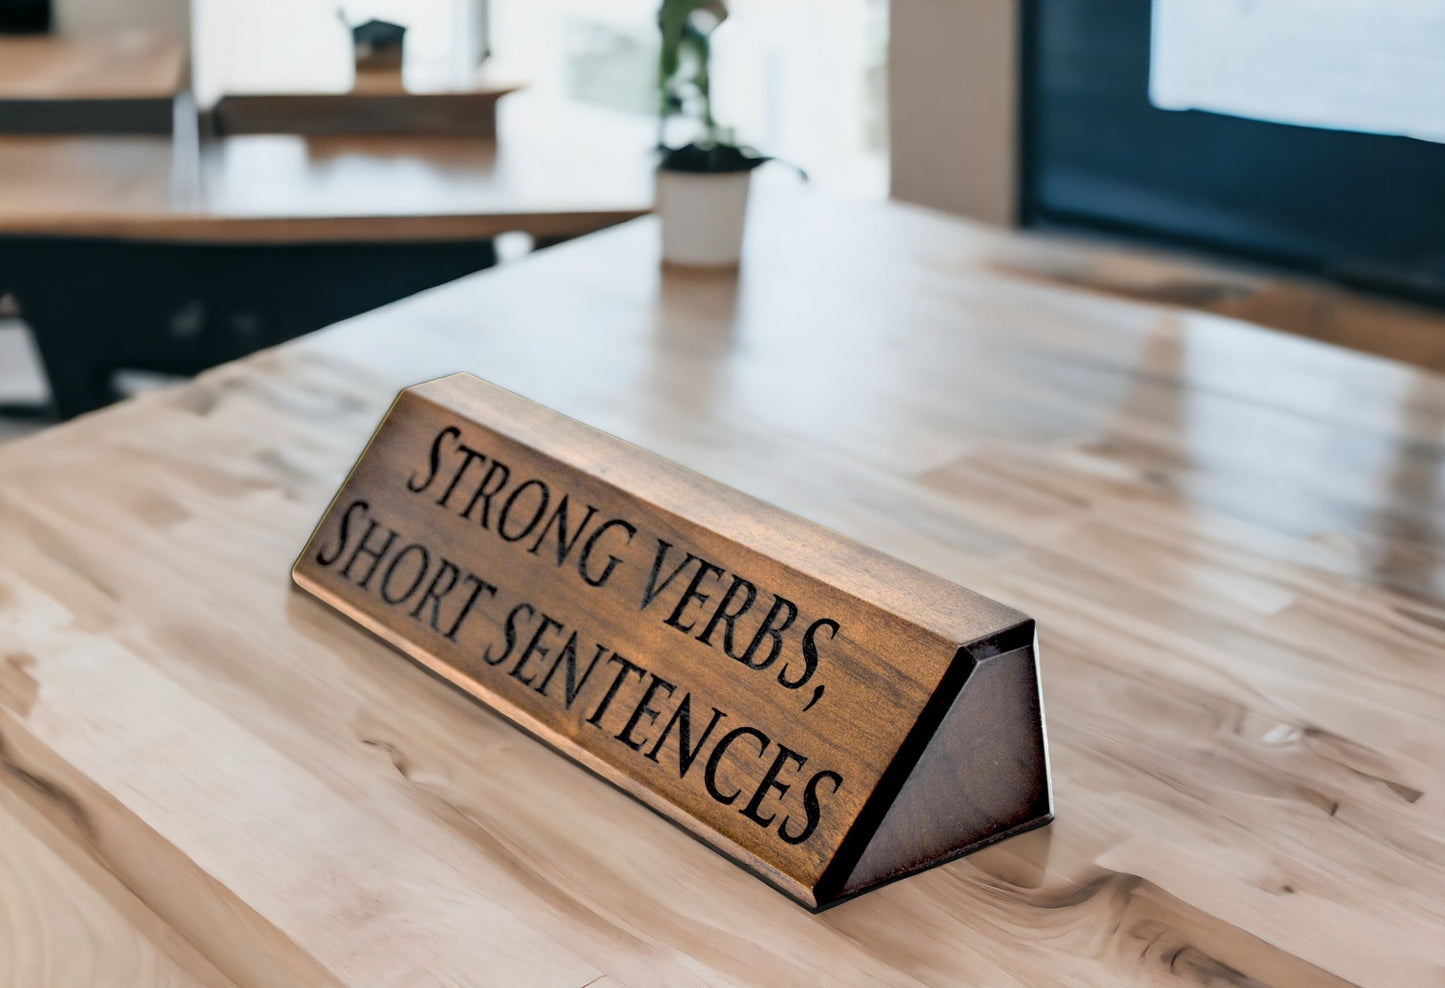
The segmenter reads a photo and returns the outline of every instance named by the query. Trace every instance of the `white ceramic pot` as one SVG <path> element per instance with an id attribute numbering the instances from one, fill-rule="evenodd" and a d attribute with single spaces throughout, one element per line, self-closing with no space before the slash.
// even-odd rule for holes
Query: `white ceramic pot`
<path id="1" fill-rule="evenodd" d="M 656 208 L 662 222 L 662 255 L 664 263 L 698 267 L 736 267 L 740 262 L 751 170 L 722 173 L 683 172 L 662 169 L 657 172 Z"/>

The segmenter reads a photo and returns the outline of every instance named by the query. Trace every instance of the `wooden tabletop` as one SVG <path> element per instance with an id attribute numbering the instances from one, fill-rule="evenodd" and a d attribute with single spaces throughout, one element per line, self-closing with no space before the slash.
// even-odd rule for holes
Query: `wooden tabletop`
<path id="1" fill-rule="evenodd" d="M 652 202 L 651 122 L 628 115 L 529 97 L 519 92 L 500 102 L 498 140 L 472 137 L 241 135 L 204 142 L 145 136 L 0 136 L 0 234 L 40 234 L 222 242 L 478 239 L 517 229 L 546 239 L 585 233 L 647 212 Z"/>
<path id="2" fill-rule="evenodd" d="M 979 229 L 910 207 L 759 196 L 740 277 L 660 270 L 655 220 L 640 220 L 454 283 L 0 450 L 0 925 L 0 971 L 14 984 L 89 982 L 93 971 L 135 972 L 135 982 L 397 984 L 1440 984 L 1445 971 L 1445 377 L 1211 315 L 1102 295 L 996 270 Z M 1038 620 L 1057 822 L 812 916 L 646 809 L 501 721 L 289 584 L 288 568 L 398 388 L 457 370 L 476 374 L 1026 612 Z"/>
<path id="3" fill-rule="evenodd" d="M 187 50 L 181 42 L 154 32 L 136 30 L 94 35 L 0 36 L 0 101 L 18 99 L 74 100 L 171 99 L 183 89 Z"/>

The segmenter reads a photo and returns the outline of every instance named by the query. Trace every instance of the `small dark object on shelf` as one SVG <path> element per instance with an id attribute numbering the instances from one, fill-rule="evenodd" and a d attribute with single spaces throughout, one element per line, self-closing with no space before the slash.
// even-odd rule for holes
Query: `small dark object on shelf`
<path id="1" fill-rule="evenodd" d="M 406 26 L 376 19 L 372 19 L 351 27 L 355 62 L 361 68 L 376 69 L 401 67 Z"/>

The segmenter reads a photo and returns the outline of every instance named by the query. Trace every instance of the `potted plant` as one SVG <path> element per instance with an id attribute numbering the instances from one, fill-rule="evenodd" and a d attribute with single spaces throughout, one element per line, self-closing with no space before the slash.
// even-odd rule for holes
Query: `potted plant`
<path id="1" fill-rule="evenodd" d="M 663 262 L 687 266 L 732 267 L 739 263 L 751 172 L 771 158 L 734 143 L 731 131 L 720 126 L 712 114 L 709 68 L 712 33 L 728 15 L 722 0 L 662 0 L 658 18 L 661 37 L 659 68 L 659 149 L 663 152 L 657 175 L 657 210 L 662 219 Z M 670 118 L 678 115 L 692 119 L 700 133 L 688 143 L 670 148 L 664 139 Z"/>

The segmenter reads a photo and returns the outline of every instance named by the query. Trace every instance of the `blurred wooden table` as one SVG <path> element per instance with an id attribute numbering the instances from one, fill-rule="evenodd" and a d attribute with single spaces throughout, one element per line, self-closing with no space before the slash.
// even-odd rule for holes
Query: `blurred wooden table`
<path id="1" fill-rule="evenodd" d="M 462 240 L 519 230 L 547 240 L 575 236 L 645 213 L 652 203 L 651 122 L 626 115 L 518 94 L 501 101 L 498 139 L 476 137 L 241 135 L 206 141 L 137 136 L 0 136 L 0 236 L 43 235 L 218 243 Z"/>
<path id="2" fill-rule="evenodd" d="M 659 271 L 655 221 L 644 219 L 452 284 L 0 450 L 0 833 L 0 969 L 12 984 L 87 982 L 95 970 L 202 983 L 789 984 L 1440 984 L 1445 967 L 1445 377 L 1209 315 L 1105 296 L 995 269 L 996 234 L 900 205 L 853 206 L 760 196 L 741 277 Z M 455 693 L 289 584 L 288 567 L 398 387 L 465 369 L 1028 612 L 1038 619 L 1058 818 L 1052 826 L 812 916 L 638 805 Z"/>
<path id="3" fill-rule="evenodd" d="M 13 291 L 36 336 L 58 414 L 67 417 L 111 401 L 110 376 L 118 367 L 189 374 L 492 264 L 495 258 L 491 237 L 519 230 L 545 245 L 639 216 L 651 208 L 654 134 L 646 118 L 539 100 L 520 92 L 502 101 L 499 137 L 241 135 L 200 142 L 178 129 L 174 139 L 142 136 L 0 136 L 0 292 Z"/>
<path id="4" fill-rule="evenodd" d="M 95 36 L 0 36 L 0 133 L 31 132 L 82 134 L 111 133 L 170 133 L 174 99 L 185 88 L 186 48 L 179 40 L 139 29 Z"/>

